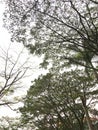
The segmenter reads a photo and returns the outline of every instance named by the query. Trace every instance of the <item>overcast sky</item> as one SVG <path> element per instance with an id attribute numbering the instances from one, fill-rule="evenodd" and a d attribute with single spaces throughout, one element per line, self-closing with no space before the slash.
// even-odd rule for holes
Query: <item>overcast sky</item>
<path id="1" fill-rule="evenodd" d="M 31 72 L 31 76 L 26 79 L 25 82 L 23 79 L 23 84 L 25 84 L 24 87 L 25 85 L 25 89 L 23 88 L 18 91 L 18 96 L 21 95 L 25 95 L 23 94 L 27 91 L 26 87 L 27 89 L 30 85 L 31 81 L 32 80 L 37 77 L 37 76 L 43 72 L 44 73 L 46 73 L 46 71 L 41 69 L 38 69 L 38 66 L 39 64 L 42 60 L 42 58 L 34 57 L 33 59 L 31 55 L 31 58 L 30 58 L 32 62 L 31 63 L 33 69 L 31 69 L 33 70 L 29 72 Z M 10 41 L 10 35 L 7 30 L 3 27 L 3 16 L 4 8 L 5 8 L 3 3 L 0 2 L 0 55 L 4 54 L 2 52 L 2 50 L 7 50 L 8 47 L 11 42 Z M 10 49 L 10 55 L 13 56 L 14 60 L 15 59 L 16 53 L 20 52 L 23 48 L 23 45 L 18 43 L 18 46 L 17 43 L 12 43 Z M 0 107 L 0 116 L 16 116 L 17 114 L 9 108 L 7 107 Z M 26 57 L 30 57 L 30 55 L 26 49 L 24 49 L 24 54 L 22 56 L 22 61 L 21 59 L 19 60 L 23 62 L 26 58 Z M 0 63 L 0 64 L 4 64 L 5 63 Z M 17 92 L 14 94 L 17 95 Z M 28 87 L 27 85 L 28 83 Z"/>

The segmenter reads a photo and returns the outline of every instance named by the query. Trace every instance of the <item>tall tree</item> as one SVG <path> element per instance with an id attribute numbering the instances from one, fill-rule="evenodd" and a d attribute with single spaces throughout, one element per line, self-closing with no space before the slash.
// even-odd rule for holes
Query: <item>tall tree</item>
<path id="1" fill-rule="evenodd" d="M 96 83 L 93 79 L 88 78 L 88 76 L 84 73 L 79 70 L 75 70 L 77 71 L 64 72 L 66 73 L 56 75 L 48 74 L 46 76 L 42 76 L 37 79 L 30 88 L 24 101 L 24 107 L 20 109 L 20 110 L 22 114 L 23 122 L 24 124 L 32 122 L 39 130 L 44 129 L 49 130 L 47 129 L 60 130 L 70 130 L 74 129 L 79 130 L 83 130 L 85 129 L 85 125 L 83 121 L 85 115 L 85 117 L 86 117 L 89 129 L 91 128 L 94 129 L 89 115 L 89 109 L 94 100 L 93 99 L 94 96 L 97 100 L 97 89 L 95 92 L 94 88 Z M 91 90 L 92 87 L 92 92 Z M 89 102 L 87 101 L 90 100 Z"/>
<path id="2" fill-rule="evenodd" d="M 66 62 L 68 62 L 72 64 L 83 66 L 92 70 L 93 70 L 95 77 L 98 78 L 97 69 L 98 68 L 94 66 L 93 60 L 98 54 L 98 46 L 97 44 L 98 40 L 97 36 L 98 32 L 97 15 L 97 9 L 98 5 L 96 1 L 90 0 L 84 0 L 80 1 L 76 0 L 62 0 L 64 1 L 56 0 L 51 0 L 53 1 L 45 0 L 34 0 L 24 1 L 10 0 L 12 1 L 7 0 L 8 9 L 7 10 L 7 14 L 5 11 L 5 23 L 9 23 L 9 25 L 7 24 L 8 29 L 12 32 L 12 39 L 14 39 L 17 41 L 21 42 L 29 48 L 30 48 L 32 53 L 40 54 L 45 53 L 45 61 L 48 57 L 53 59 L 53 61 L 59 59 L 58 62 L 61 60 L 62 61 L 66 64 Z M 89 74 L 89 70 L 86 69 L 86 70 Z M 10 22 L 6 21 L 9 20 Z"/>

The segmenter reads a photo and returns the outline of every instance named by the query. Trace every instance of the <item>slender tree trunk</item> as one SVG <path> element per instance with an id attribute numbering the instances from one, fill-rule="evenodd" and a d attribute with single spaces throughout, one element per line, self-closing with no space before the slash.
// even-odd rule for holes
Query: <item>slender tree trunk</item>
<path id="1" fill-rule="evenodd" d="M 87 125 L 88 123 L 89 130 L 94 130 L 94 128 L 92 124 L 92 122 L 89 115 L 87 108 L 84 108 L 85 113 L 86 117 Z"/>
<path id="2" fill-rule="evenodd" d="M 91 120 L 87 109 L 85 100 L 82 98 L 81 101 L 82 99 L 82 103 L 85 114 L 87 123 L 89 128 L 89 130 L 95 130 L 92 124 L 92 121 Z"/>

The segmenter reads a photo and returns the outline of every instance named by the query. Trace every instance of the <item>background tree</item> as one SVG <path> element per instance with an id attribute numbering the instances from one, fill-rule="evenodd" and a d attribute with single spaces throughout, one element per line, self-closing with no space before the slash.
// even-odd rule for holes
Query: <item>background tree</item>
<path id="1" fill-rule="evenodd" d="M 18 130 L 22 129 L 23 130 L 28 130 L 26 129 L 31 130 L 34 128 L 32 124 L 32 127 L 31 127 L 26 124 L 26 126 L 24 125 L 23 127 L 22 124 L 20 122 L 20 117 L 11 117 L 8 116 L 0 118 L 0 129 L 3 130 Z"/>
<path id="2" fill-rule="evenodd" d="M 20 64 L 21 55 L 22 57 L 23 53 L 23 49 L 24 50 L 23 48 L 20 52 L 17 53 L 12 53 L 11 48 L 12 47 L 10 44 L 7 50 L 2 48 L 0 48 L 0 63 L 1 67 L 0 74 L 0 106 L 4 105 L 9 107 L 10 109 L 10 105 L 14 105 L 12 104 L 17 103 L 20 101 L 21 97 L 14 97 L 16 96 L 15 93 L 21 86 L 22 88 L 22 84 L 21 84 L 23 77 L 24 79 L 26 75 L 27 76 L 26 72 L 30 69 L 28 65 L 29 60 L 27 57 L 24 62 L 23 60 Z M 12 55 L 14 54 L 14 58 Z"/>
<path id="3" fill-rule="evenodd" d="M 62 130 L 70 130 L 75 129 L 80 130 L 84 130 L 87 125 L 87 123 L 85 126 L 84 119 L 84 115 L 87 119 L 87 122 L 89 126 L 91 122 L 89 114 L 89 108 L 91 108 L 91 104 L 93 105 L 93 101 L 94 96 L 97 100 L 97 94 L 94 88 L 96 83 L 93 79 L 88 78 L 88 76 L 84 73 L 79 70 L 75 70 L 77 71 L 64 72 L 66 73 L 56 75 L 48 74 L 46 76 L 42 76 L 35 80 L 33 84 L 30 88 L 24 101 L 24 107 L 20 109 L 20 110 L 22 114 L 23 122 L 24 124 L 29 123 L 34 123 L 34 124 L 37 128 L 41 130 L 45 129 Z M 90 100 L 89 102 L 87 101 Z"/>
<path id="4" fill-rule="evenodd" d="M 0 129 L 3 130 L 17 130 L 19 123 L 19 119 L 18 118 L 4 117 L 0 119 Z"/>

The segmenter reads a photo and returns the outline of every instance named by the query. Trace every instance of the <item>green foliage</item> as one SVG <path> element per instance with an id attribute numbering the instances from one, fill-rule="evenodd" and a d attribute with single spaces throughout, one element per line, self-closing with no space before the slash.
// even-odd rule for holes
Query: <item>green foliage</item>
<path id="1" fill-rule="evenodd" d="M 2 117 L 0 120 L 0 130 L 19 130 L 17 129 L 21 126 L 20 125 L 19 123 L 20 119 L 15 117 L 16 118 L 8 117 Z"/>
<path id="2" fill-rule="evenodd" d="M 7 0 L 7 9 L 5 12 L 5 17 L 4 21 L 6 26 L 12 34 L 12 39 L 21 42 L 29 49 L 31 53 L 39 55 L 43 54 L 47 57 L 42 64 L 43 68 L 44 66 L 46 69 L 48 64 L 47 59 L 51 59 L 52 62 L 54 67 L 59 67 L 61 69 L 71 64 L 82 66 L 88 68 L 89 68 L 95 72 L 95 68 L 93 64 L 93 60 L 94 56 L 98 56 L 98 45 L 97 47 L 98 39 L 97 35 L 98 33 L 98 21 L 97 17 L 98 3 L 94 4 L 94 1 L 90 0 L 82 0 L 84 1 L 72 0 L 63 1 L 57 0 L 50 1 L 46 0 L 42 0 L 40 3 L 40 0 L 34 1 L 19 1 L 15 0 L 13 1 Z M 96 70 L 97 72 L 97 67 Z"/>
<path id="3" fill-rule="evenodd" d="M 48 74 L 44 76 L 40 76 L 37 80 L 35 80 L 33 84 L 30 88 L 25 99 L 24 103 L 24 107 L 20 108 L 20 110 L 22 114 L 22 122 L 23 124 L 34 123 L 34 125 L 39 129 L 37 130 L 42 130 L 47 129 L 45 130 L 51 129 L 56 130 L 54 129 L 63 130 L 70 130 L 74 129 L 79 130 L 84 130 L 84 127 L 85 125 L 83 121 L 85 113 L 83 109 L 81 98 L 85 98 L 87 104 L 87 99 L 92 98 L 93 95 L 90 92 L 89 94 L 90 89 L 94 87 L 95 83 L 96 84 L 92 78 L 90 80 L 87 76 L 83 71 L 83 69 L 81 73 L 81 70 L 78 70 L 74 71 L 65 72 L 62 74 L 55 75 L 48 73 Z M 95 96 L 97 94 L 93 93 Z"/>

